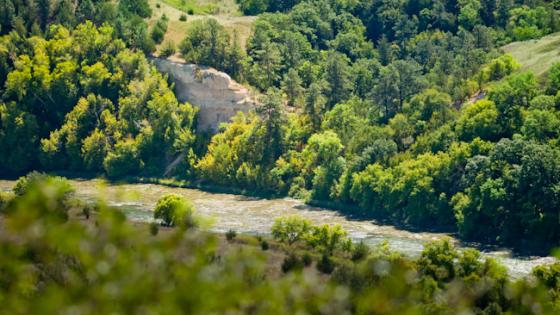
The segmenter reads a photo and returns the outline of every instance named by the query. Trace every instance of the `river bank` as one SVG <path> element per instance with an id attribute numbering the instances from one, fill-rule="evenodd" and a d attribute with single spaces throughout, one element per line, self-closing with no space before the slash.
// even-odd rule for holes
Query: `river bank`
<path id="1" fill-rule="evenodd" d="M 111 206 L 118 208 L 124 212 L 130 220 L 138 222 L 151 222 L 153 215 L 152 211 L 158 199 L 164 194 L 173 193 L 184 196 L 192 201 L 198 215 L 208 218 L 211 223 L 210 231 L 223 234 L 231 229 L 243 234 L 268 234 L 273 223 L 277 217 L 297 214 L 317 224 L 341 224 L 355 241 L 362 240 L 368 244 L 374 245 L 387 241 L 391 249 L 413 257 L 418 256 L 427 242 L 449 237 L 459 246 L 465 245 L 448 233 L 432 232 L 412 232 L 374 221 L 351 218 L 336 211 L 308 205 L 299 200 L 289 198 L 269 199 L 224 193 L 213 193 L 197 189 L 174 187 L 167 185 L 148 183 L 127 183 L 117 184 L 95 179 L 80 180 L 74 179 L 70 182 L 76 189 L 77 197 L 90 202 L 101 199 Z M 505 265 L 513 277 L 521 277 L 529 273 L 537 265 L 553 262 L 555 258 L 543 256 L 515 256 L 509 250 L 483 249 L 483 254 L 497 259 Z M 16 182 L 11 180 L 0 180 L 0 190 L 10 190 Z"/>

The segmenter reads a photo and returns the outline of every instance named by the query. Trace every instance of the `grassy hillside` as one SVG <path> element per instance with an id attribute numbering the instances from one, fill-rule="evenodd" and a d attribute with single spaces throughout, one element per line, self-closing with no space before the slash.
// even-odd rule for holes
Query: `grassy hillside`
<path id="1" fill-rule="evenodd" d="M 536 40 L 532 40 L 510 43 L 502 48 L 505 52 L 510 54 L 521 63 L 522 67 L 521 70 L 525 71 L 529 70 L 534 72 L 538 76 L 544 75 L 553 63 L 560 61 L 560 33 L 555 33 Z"/>
<path id="2" fill-rule="evenodd" d="M 249 16 L 242 16 L 238 9 L 238 7 L 234 0 L 149 0 L 153 13 L 149 23 L 151 27 L 163 14 L 169 16 L 169 21 L 168 30 L 165 36 L 165 40 L 171 40 L 177 44 L 183 39 L 190 24 L 194 21 L 210 17 L 214 18 L 227 29 L 232 31 L 236 30 L 238 34 L 241 44 L 245 44 L 251 32 L 252 26 L 257 17 Z M 186 14 L 191 10 L 195 13 L 187 16 L 187 21 L 179 21 L 181 15 Z"/>

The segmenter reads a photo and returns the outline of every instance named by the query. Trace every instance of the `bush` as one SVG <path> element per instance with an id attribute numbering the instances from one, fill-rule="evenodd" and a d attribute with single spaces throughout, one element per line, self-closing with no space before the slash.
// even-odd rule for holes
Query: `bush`
<path id="1" fill-rule="evenodd" d="M 13 189 L 14 194 L 18 196 L 21 196 L 25 194 L 33 184 L 46 180 L 49 176 L 47 174 L 33 171 L 25 176 L 19 178 L 16 183 Z"/>
<path id="2" fill-rule="evenodd" d="M 237 236 L 237 232 L 234 230 L 231 229 L 227 231 L 225 235 L 227 240 L 230 242 L 234 240 Z"/>
<path id="3" fill-rule="evenodd" d="M 187 13 L 190 15 L 194 15 L 194 10 L 191 8 L 187 10 Z"/>
<path id="4" fill-rule="evenodd" d="M 330 274 L 334 271 L 335 267 L 334 262 L 333 262 L 331 257 L 327 254 L 323 254 L 321 259 L 317 264 L 317 269 L 321 272 L 326 274 Z"/>
<path id="5" fill-rule="evenodd" d="M 297 271 L 303 269 L 304 265 L 303 261 L 295 254 L 291 253 L 287 256 L 286 256 L 281 266 L 283 273 L 287 273 L 291 271 Z"/>
<path id="6" fill-rule="evenodd" d="M 159 233 L 159 227 L 157 223 L 155 222 L 151 222 L 149 226 L 150 235 L 155 236 Z"/>
<path id="7" fill-rule="evenodd" d="M 360 261 L 367 257 L 369 255 L 370 249 L 363 241 L 360 241 L 356 246 L 353 251 L 352 256 L 352 260 L 355 261 Z"/>
<path id="8" fill-rule="evenodd" d="M 12 193 L 6 192 L 0 192 L 0 213 L 1 213 L 3 208 L 12 200 L 14 196 Z"/>
<path id="9" fill-rule="evenodd" d="M 153 41 L 158 44 L 162 42 L 167 31 L 168 25 L 168 19 L 164 14 L 155 24 L 152 29 L 150 35 Z"/>
<path id="10" fill-rule="evenodd" d="M 66 213 L 69 209 L 74 196 L 74 189 L 68 181 L 68 180 L 62 177 L 48 175 L 48 174 L 36 172 L 32 172 L 27 175 L 19 178 L 13 189 L 14 194 L 18 197 L 20 197 L 26 194 L 31 190 L 38 188 L 42 189 L 47 186 L 57 190 L 52 193 L 55 193 L 57 197 L 57 207 L 64 210 L 63 216 L 66 217 Z"/>
<path id="11" fill-rule="evenodd" d="M 263 240 L 260 242 L 261 248 L 263 251 L 267 251 L 269 248 L 269 243 L 265 240 Z"/>
<path id="12" fill-rule="evenodd" d="M 312 256 L 308 253 L 304 253 L 302 257 L 302 261 L 305 267 L 309 267 L 312 264 L 313 260 Z"/>
<path id="13" fill-rule="evenodd" d="M 176 52 L 176 47 L 174 42 L 170 40 L 168 41 L 166 41 L 162 46 L 160 50 L 160 57 L 165 58 L 167 58 L 175 54 Z"/>
<path id="14" fill-rule="evenodd" d="M 83 205 L 82 212 L 83 216 L 87 219 L 85 220 L 89 220 L 91 213 L 91 207 L 89 205 L 85 205 L 84 207 Z"/>
<path id="15" fill-rule="evenodd" d="M 324 225 L 320 226 L 313 226 L 311 234 L 307 238 L 307 244 L 311 247 L 318 250 L 327 252 L 328 254 L 332 254 L 335 250 L 340 249 L 346 251 L 350 251 L 352 247 L 352 243 L 350 238 L 348 238 L 347 232 L 339 225 Z"/>
<path id="16" fill-rule="evenodd" d="M 195 226 L 193 218 L 194 208 L 190 201 L 183 197 L 175 194 L 169 194 L 158 200 L 154 213 L 154 219 L 160 220 L 162 225 L 167 226 L 175 226 L 179 225 L 185 227 L 191 227 Z"/>
<path id="17" fill-rule="evenodd" d="M 179 21 L 186 22 L 187 20 L 187 15 L 183 14 L 181 14 L 179 20 Z"/>
<path id="18" fill-rule="evenodd" d="M 16 214 L 20 213 L 29 218 L 39 218 L 44 219 L 50 222 L 63 222 L 68 220 L 68 212 L 74 203 L 74 189 L 66 179 L 61 177 L 54 177 L 41 173 L 33 172 L 26 176 L 19 179 L 14 188 L 15 197 L 13 198 L 13 202 L 8 203 L 5 207 L 5 212 L 9 214 Z M 43 201 L 49 199 L 49 204 Z"/>
<path id="19" fill-rule="evenodd" d="M 272 227 L 272 234 L 275 239 L 281 242 L 291 245 L 300 240 L 305 239 L 311 228 L 311 224 L 310 221 L 306 220 L 299 216 L 290 216 L 288 217 L 281 217 L 276 219 Z"/>

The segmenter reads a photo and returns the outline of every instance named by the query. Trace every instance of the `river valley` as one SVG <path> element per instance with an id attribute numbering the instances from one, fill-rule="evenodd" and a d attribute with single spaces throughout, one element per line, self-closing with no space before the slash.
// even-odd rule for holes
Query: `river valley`
<path id="1" fill-rule="evenodd" d="M 211 222 L 210 229 L 216 232 L 225 232 L 231 229 L 241 233 L 262 234 L 268 234 L 276 217 L 297 214 L 310 220 L 315 224 L 340 224 L 347 230 L 352 238 L 356 240 L 364 240 L 367 244 L 374 245 L 387 241 L 392 249 L 411 256 L 418 256 L 423 248 L 424 243 L 450 236 L 444 233 L 412 232 L 398 229 L 392 226 L 379 224 L 373 221 L 352 219 L 332 210 L 308 206 L 301 201 L 289 198 L 277 199 L 263 199 L 230 194 L 210 193 L 195 189 L 177 188 L 153 184 L 124 184 L 118 185 L 108 184 L 100 180 L 72 180 L 71 184 L 75 187 L 77 196 L 85 201 L 93 201 L 100 198 L 104 200 L 111 206 L 121 209 L 130 220 L 148 222 L 152 220 L 152 211 L 158 199 L 165 194 L 172 193 L 183 195 L 191 200 L 195 206 L 197 215 L 207 218 Z M 503 263 L 508 269 L 511 277 L 521 277 L 530 273 L 531 269 L 537 265 L 553 262 L 555 258 L 549 257 L 513 257 L 508 250 L 483 251 L 483 255 L 494 257 Z M 0 180 L 0 191 L 10 191 L 14 185 L 15 181 Z"/>

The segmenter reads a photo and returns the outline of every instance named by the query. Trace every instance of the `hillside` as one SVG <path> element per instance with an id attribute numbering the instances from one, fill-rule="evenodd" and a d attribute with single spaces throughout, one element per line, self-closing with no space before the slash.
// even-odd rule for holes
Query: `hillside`
<path id="1" fill-rule="evenodd" d="M 521 71 L 532 71 L 538 76 L 544 75 L 553 63 L 560 61 L 560 33 L 556 33 L 537 39 L 525 41 L 513 42 L 503 47 L 504 52 L 511 54 L 522 66 Z"/>
<path id="2" fill-rule="evenodd" d="M 244 16 L 240 13 L 234 0 L 216 0 L 182 1 L 186 4 L 181 4 L 181 1 L 175 0 L 149 0 L 153 13 L 148 23 L 151 27 L 164 14 L 169 18 L 169 22 L 167 31 L 164 41 L 170 40 L 178 44 L 184 39 L 189 26 L 194 21 L 211 17 L 215 19 L 227 29 L 232 31 L 236 30 L 242 45 L 244 46 L 250 34 L 253 23 L 257 17 L 251 16 Z M 187 21 L 180 21 L 181 15 L 187 15 Z M 193 10 L 194 14 L 188 14 L 189 9 Z"/>

